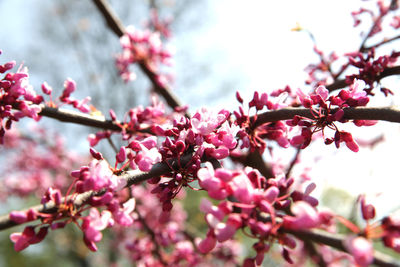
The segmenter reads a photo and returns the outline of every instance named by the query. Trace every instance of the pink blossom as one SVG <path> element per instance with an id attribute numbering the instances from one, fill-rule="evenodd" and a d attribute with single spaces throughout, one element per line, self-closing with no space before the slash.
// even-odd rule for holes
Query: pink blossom
<path id="1" fill-rule="evenodd" d="M 150 150 L 146 148 L 143 145 L 141 153 L 136 159 L 136 163 L 137 163 L 140 170 L 145 172 L 150 171 L 153 165 L 159 162 L 161 162 L 161 154 L 159 153 L 157 148 L 151 148 Z"/>
<path id="2" fill-rule="evenodd" d="M 209 134 L 215 130 L 220 124 L 226 120 L 226 116 L 222 113 L 214 114 L 213 112 L 209 111 L 205 108 L 202 108 L 200 111 L 196 112 L 196 114 L 192 117 L 191 122 L 192 127 L 194 132 L 198 134 L 204 135 L 204 136 Z"/>
<path id="3" fill-rule="evenodd" d="M 123 204 L 123 207 L 113 212 L 113 217 L 115 221 L 119 224 L 123 226 L 130 226 L 134 222 L 133 218 L 131 214 L 135 208 L 136 204 L 136 202 L 135 198 L 131 198 Z"/>
<path id="4" fill-rule="evenodd" d="M 215 191 L 220 189 L 222 185 L 220 179 L 219 179 L 214 176 L 214 170 L 211 164 L 207 162 L 205 168 L 198 169 L 197 176 L 198 177 L 200 186 L 204 188 L 205 190 L 210 191 Z"/>
<path id="5" fill-rule="evenodd" d="M 242 223 L 241 219 L 239 214 L 230 214 L 228 218 L 226 223 L 221 222 L 216 225 L 214 231 L 218 242 L 224 242 L 232 238 L 236 231 L 241 227 Z"/>
<path id="6" fill-rule="evenodd" d="M 283 226 L 288 229 L 299 230 L 312 228 L 318 226 L 320 222 L 319 219 L 318 212 L 311 205 L 304 201 L 297 201 L 292 204 L 291 209 L 294 216 L 285 216 Z"/>
<path id="7" fill-rule="evenodd" d="M 82 226 L 82 230 L 84 233 L 84 239 L 89 249 L 96 252 L 97 248 L 94 242 L 99 242 L 102 238 L 102 234 L 100 231 L 104 230 L 107 227 L 113 224 L 112 216 L 110 211 L 105 210 L 100 213 L 96 208 L 91 208 L 88 216 L 83 218 Z"/>
<path id="8" fill-rule="evenodd" d="M 239 202 L 249 204 L 253 201 L 254 197 L 254 188 L 247 176 L 244 174 L 239 174 L 233 178 L 230 184 L 231 189 L 235 198 L 237 198 Z"/>
<path id="9" fill-rule="evenodd" d="M 64 82 L 64 90 L 61 96 L 60 95 L 60 100 L 63 101 L 68 98 L 69 98 L 72 93 L 76 90 L 76 83 L 71 78 L 67 78 Z"/>
<path id="10" fill-rule="evenodd" d="M 0 65 L 0 73 L 4 73 L 11 69 L 15 67 L 16 63 L 15 61 L 12 61 L 8 62 L 2 65 Z"/>
<path id="11" fill-rule="evenodd" d="M 373 256 L 374 250 L 371 242 L 363 237 L 359 236 L 349 236 L 344 242 L 344 244 L 348 251 L 353 257 L 355 262 L 361 267 L 365 267 L 370 265 L 372 262 L 374 257 Z"/>
<path id="12" fill-rule="evenodd" d="M 212 230 L 208 230 L 210 231 L 208 232 L 206 238 L 196 244 L 200 252 L 204 254 L 208 253 L 209 252 L 215 248 L 217 240 Z"/>
<path id="13" fill-rule="evenodd" d="M 44 94 L 50 95 L 52 92 L 52 87 L 47 84 L 49 83 L 45 82 L 43 83 L 42 83 L 41 87 Z"/>
<path id="14" fill-rule="evenodd" d="M 12 233 L 10 236 L 10 240 L 14 243 L 14 247 L 15 251 L 21 251 L 29 246 L 29 245 L 38 243 L 42 241 L 45 237 L 47 235 L 48 227 L 43 227 L 37 232 L 39 233 L 35 233 L 34 227 L 30 226 L 27 226 L 22 233 Z"/>

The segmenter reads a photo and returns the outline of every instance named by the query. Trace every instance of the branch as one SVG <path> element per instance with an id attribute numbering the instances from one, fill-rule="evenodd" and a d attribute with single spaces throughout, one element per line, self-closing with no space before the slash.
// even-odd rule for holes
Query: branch
<path id="1" fill-rule="evenodd" d="M 285 230 L 285 232 L 289 233 L 304 241 L 311 241 L 329 246 L 337 249 L 344 252 L 348 253 L 344 245 L 345 236 L 337 234 L 334 235 L 330 233 L 321 231 L 299 231 Z M 373 263 L 379 266 L 388 267 L 399 267 L 400 265 L 398 261 L 385 254 L 375 251 L 374 255 L 374 259 Z"/>
<path id="2" fill-rule="evenodd" d="M 357 107 L 355 108 L 344 108 L 344 114 L 343 119 L 354 120 L 379 120 L 384 121 L 395 122 L 400 123 L 400 109 L 396 107 Z M 268 111 L 257 115 L 257 118 L 254 123 L 252 127 L 257 127 L 265 123 L 291 119 L 296 115 L 312 119 L 314 118 L 309 109 L 305 108 L 282 108 L 284 109 L 274 110 Z M 336 110 L 334 108 L 332 112 L 333 114 Z"/>
<path id="3" fill-rule="evenodd" d="M 155 177 L 168 174 L 171 170 L 170 166 L 176 167 L 174 166 L 177 165 L 175 158 L 166 163 L 159 163 L 155 164 L 149 172 L 143 172 L 138 170 L 125 172 L 118 176 L 120 180 L 121 179 L 128 181 L 125 187 L 129 187 L 135 185 L 152 178 Z M 74 206 L 78 208 L 85 204 L 89 201 L 91 197 L 96 196 L 101 196 L 106 192 L 106 188 L 98 191 L 90 191 L 86 192 L 76 195 L 68 196 L 66 201 L 73 201 Z M 50 202 L 43 205 L 39 205 L 31 207 L 23 211 L 27 211 L 32 209 L 40 213 L 52 213 L 57 212 L 57 207 L 54 202 Z M 7 229 L 20 224 L 14 222 L 9 219 L 9 214 L 0 216 L 0 230 Z M 181 164 L 187 164 L 191 160 L 192 156 L 191 154 L 184 156 L 180 159 Z M 63 197 L 61 202 L 64 203 L 66 197 Z"/>
<path id="4" fill-rule="evenodd" d="M 92 116 L 87 114 L 69 110 L 44 106 L 42 106 L 42 110 L 38 115 L 56 119 L 63 122 L 67 122 L 99 128 L 116 131 L 121 131 L 121 127 L 114 122 L 113 121 L 104 119 L 104 118 Z"/>
<path id="5" fill-rule="evenodd" d="M 106 0 L 93 0 L 94 3 L 101 13 L 106 21 L 109 28 L 119 37 L 123 36 L 125 32 L 125 28 L 124 26 L 111 7 Z"/>
<path id="6" fill-rule="evenodd" d="M 382 79 L 389 76 L 396 75 L 400 75 L 400 66 L 396 66 L 392 67 L 389 67 L 384 70 L 380 74 L 376 79 L 376 81 L 380 81 Z M 326 86 L 326 87 L 330 92 L 338 89 L 344 88 L 348 86 L 345 79 L 340 79 L 342 80 L 337 80 L 331 84 Z"/>
<path id="7" fill-rule="evenodd" d="M 169 106 L 174 109 L 182 107 L 182 105 L 176 96 L 172 93 L 170 88 L 165 85 L 160 83 L 157 78 L 158 74 L 151 69 L 145 60 L 139 63 L 139 68 L 143 71 L 153 84 L 154 90 L 164 98 Z M 106 0 L 92 0 L 97 7 L 103 16 L 106 21 L 109 28 L 119 37 L 123 36 L 126 31 L 125 27 L 123 25 Z M 189 118 L 191 116 L 187 113 L 184 114 Z"/>

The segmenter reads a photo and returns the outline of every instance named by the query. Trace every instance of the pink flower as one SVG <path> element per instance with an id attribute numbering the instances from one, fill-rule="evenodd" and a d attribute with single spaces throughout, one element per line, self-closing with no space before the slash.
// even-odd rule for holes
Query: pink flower
<path id="1" fill-rule="evenodd" d="M 49 83 L 45 82 L 41 85 L 41 86 L 43 93 L 49 95 L 52 93 L 52 87 L 47 84 Z"/>
<path id="2" fill-rule="evenodd" d="M 146 148 L 143 145 L 141 154 L 136 158 L 136 162 L 140 170 L 145 172 L 150 171 L 153 165 L 159 162 L 161 162 L 162 157 L 157 148 L 151 148 L 150 150 Z"/>
<path id="3" fill-rule="evenodd" d="M 254 196 L 255 190 L 247 175 L 243 173 L 236 176 L 235 176 L 229 184 L 234 195 L 236 199 L 237 198 L 239 202 L 247 204 L 249 204 L 254 200 Z"/>
<path id="4" fill-rule="evenodd" d="M 76 83 L 71 78 L 67 78 L 64 82 L 64 90 L 61 96 L 60 95 L 60 100 L 64 102 L 65 99 L 69 98 L 71 94 L 75 91 L 76 87 Z"/>
<path id="5" fill-rule="evenodd" d="M 230 214 L 226 223 L 221 222 L 217 224 L 214 230 L 215 232 L 216 238 L 218 242 L 224 242 L 232 238 L 236 231 L 241 227 L 242 223 L 241 219 L 239 214 Z"/>
<path id="6" fill-rule="evenodd" d="M 375 216 L 375 207 L 371 204 L 367 204 L 365 199 L 365 195 L 361 195 L 359 198 L 360 203 L 361 207 L 362 215 L 364 219 L 365 220 L 369 220 L 374 218 Z"/>
<path id="7" fill-rule="evenodd" d="M 216 245 L 217 240 L 212 230 L 209 230 L 205 239 L 197 243 L 197 246 L 198 248 L 201 253 L 205 254 L 211 251 Z"/>
<path id="8" fill-rule="evenodd" d="M 14 243 L 14 247 L 15 251 L 20 251 L 28 247 L 29 245 L 38 243 L 42 241 L 45 237 L 46 236 L 48 231 L 48 227 L 43 227 L 37 232 L 39 233 L 35 233 L 34 227 L 31 226 L 27 226 L 22 233 L 14 233 L 10 235 L 10 240 Z"/>
<path id="9" fill-rule="evenodd" d="M 200 111 L 196 112 L 196 114 L 192 117 L 191 122 L 192 127 L 194 132 L 198 134 L 204 135 L 204 136 L 209 134 L 215 130 L 220 124 L 226 120 L 226 116 L 222 113 L 214 114 L 206 109 L 207 108 L 202 108 Z"/>
<path id="10" fill-rule="evenodd" d="M 17 64 L 16 63 L 15 61 L 12 61 L 8 62 L 2 65 L 0 65 L 0 73 L 4 73 L 13 68 L 15 68 L 13 67 Z"/>
<path id="11" fill-rule="evenodd" d="M 32 208 L 27 211 L 14 211 L 10 212 L 10 216 L 9 214 L 10 220 L 11 220 L 19 224 L 20 224 L 37 219 L 38 212 Z"/>
<path id="12" fill-rule="evenodd" d="M 266 93 L 262 93 L 260 97 L 259 94 L 256 90 L 254 93 L 253 99 L 249 102 L 249 108 L 254 107 L 252 106 L 256 107 L 256 110 L 262 110 L 264 106 L 267 106 L 268 102 L 268 96 Z"/>
<path id="13" fill-rule="evenodd" d="M 209 162 L 207 162 L 205 168 L 198 169 L 197 176 L 199 180 L 199 183 L 201 187 L 208 191 L 217 191 L 222 187 L 222 183 L 220 179 L 216 178 L 214 175 L 214 170 L 212 166 Z"/>
<path id="14" fill-rule="evenodd" d="M 91 208 L 88 216 L 83 218 L 82 227 L 84 234 L 84 240 L 89 249 L 96 252 L 97 248 L 94 242 L 99 242 L 102 238 L 102 234 L 100 231 L 104 230 L 107 227 L 113 225 L 114 222 L 112 218 L 111 212 L 106 210 L 101 213 L 95 208 Z"/>
<path id="15" fill-rule="evenodd" d="M 372 262 L 374 257 L 373 256 L 374 250 L 371 241 L 368 240 L 363 237 L 359 236 L 353 237 L 355 236 L 351 236 L 345 240 L 344 244 L 348 251 L 353 257 L 355 262 L 361 267 L 365 267 L 370 265 Z"/>
<path id="16" fill-rule="evenodd" d="M 309 229 L 318 226 L 320 222 L 319 218 L 318 213 L 315 208 L 314 208 L 308 203 L 304 201 L 297 201 L 292 204 L 291 209 L 294 216 L 285 216 L 283 226 L 287 229 L 300 230 L 305 229 Z"/>
<path id="17" fill-rule="evenodd" d="M 113 216 L 115 221 L 119 224 L 123 226 L 131 226 L 134 221 L 132 216 L 131 215 L 131 214 L 135 208 L 136 202 L 135 198 L 131 198 L 123 204 L 123 208 L 119 208 L 119 209 L 113 212 Z"/>

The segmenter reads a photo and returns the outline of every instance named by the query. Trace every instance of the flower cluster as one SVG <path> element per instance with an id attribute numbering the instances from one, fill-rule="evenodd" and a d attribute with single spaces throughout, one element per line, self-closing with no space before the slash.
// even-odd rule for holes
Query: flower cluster
<path id="1" fill-rule="evenodd" d="M 36 94 L 29 82 L 29 77 L 27 68 L 21 65 L 18 69 L 16 73 L 9 72 L 16 64 L 15 60 L 0 66 L 0 74 L 8 73 L 0 80 L 0 144 L 3 144 L 4 140 L 5 131 L 10 129 L 13 121 L 17 121 L 24 117 L 29 117 L 39 121 L 40 117 L 39 114 L 41 110 L 40 104 L 43 100 L 42 96 Z"/>
<path id="2" fill-rule="evenodd" d="M 55 187 L 65 192 L 71 183 L 70 170 L 77 167 L 88 158 L 78 154 L 67 150 L 64 139 L 60 136 L 40 128 L 36 124 L 36 127 L 30 127 L 29 130 L 30 135 L 28 137 L 26 132 L 19 130 L 14 126 L 8 131 L 4 138 L 4 144 L 0 149 L 1 153 L 4 157 L 3 161 L 3 165 L 0 177 L 0 200 L 4 201 L 11 196 L 26 197 L 33 195 L 40 198 L 49 187 Z"/>
<path id="3" fill-rule="evenodd" d="M 287 179 L 282 175 L 268 180 L 255 170 L 248 167 L 243 171 L 231 171 L 224 169 L 214 169 L 211 165 L 207 164 L 198 171 L 199 184 L 208 194 L 211 198 L 222 201 L 216 206 L 211 204 L 209 200 L 204 199 L 199 209 L 204 212 L 209 228 L 206 238 L 197 244 L 199 249 L 203 254 L 213 250 L 217 243 L 222 243 L 233 238 L 236 232 L 241 229 L 246 232 L 246 235 L 257 240 L 253 247 L 256 252 L 256 257 L 246 259 L 244 266 L 260 265 L 264 259 L 264 255 L 270 248 L 274 241 L 278 241 L 281 245 L 284 258 L 290 263 L 289 250 L 296 246 L 296 241 L 282 230 L 303 230 L 325 226 L 329 226 L 333 217 L 330 213 L 317 211 L 315 207 L 319 202 L 309 195 L 315 186 L 311 184 L 302 192 L 293 188 L 293 179 Z M 290 215 L 285 215 L 290 207 Z"/>
<path id="4" fill-rule="evenodd" d="M 349 89 L 343 89 L 335 96 L 329 96 L 329 91 L 323 86 L 317 87 L 314 94 L 306 95 L 299 90 L 298 95 L 303 106 L 310 109 L 314 119 L 305 118 L 297 115 L 292 119 L 285 122 L 290 126 L 301 126 L 301 131 L 300 135 L 294 136 L 290 141 L 292 145 L 304 148 L 310 144 L 314 133 L 321 131 L 323 135 L 326 127 L 335 131 L 334 137 L 330 138 L 325 138 L 325 144 L 335 143 L 337 149 L 343 141 L 349 149 L 355 152 L 358 152 L 358 146 L 349 132 L 339 130 L 335 124 L 335 122 L 346 122 L 347 120 L 343 118 L 344 114 L 344 108 L 351 107 L 365 106 L 369 101 L 369 99 L 366 92 L 362 90 L 366 84 L 360 80 L 355 80 Z M 354 120 L 354 124 L 358 126 L 366 126 L 375 124 L 375 122 L 360 120 Z"/>
<path id="5" fill-rule="evenodd" d="M 128 26 L 126 29 L 126 33 L 119 39 L 123 50 L 122 53 L 117 55 L 116 60 L 116 65 L 123 80 L 127 82 L 135 79 L 136 77 L 135 73 L 131 72 L 129 68 L 130 64 L 139 63 L 144 64 L 152 70 L 157 71 L 161 62 L 161 64 L 171 65 L 171 53 L 164 48 L 158 32 L 152 32 L 148 30 L 144 31 L 141 31 L 132 26 Z M 161 74 L 157 78 L 158 83 L 163 84 L 165 79 Z"/>
<path id="6" fill-rule="evenodd" d="M 393 65 L 397 60 L 400 55 L 400 52 L 393 52 L 389 55 L 384 55 L 379 57 L 375 59 L 375 49 L 373 48 L 364 56 L 361 52 L 356 53 L 352 53 L 348 54 L 349 60 L 349 64 L 359 69 L 359 72 L 360 73 L 346 76 L 346 83 L 351 85 L 354 79 L 359 79 L 364 81 L 369 87 L 364 90 L 370 95 L 374 94 L 370 91 L 372 91 L 374 87 L 374 83 L 379 83 L 381 76 L 380 76 L 384 71 L 384 70 Z M 389 89 L 385 88 L 381 88 L 381 90 L 386 96 L 389 94 L 394 94 Z"/>

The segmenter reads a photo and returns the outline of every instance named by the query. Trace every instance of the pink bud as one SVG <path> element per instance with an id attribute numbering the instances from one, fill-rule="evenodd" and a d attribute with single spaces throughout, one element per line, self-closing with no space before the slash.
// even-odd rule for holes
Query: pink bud
<path id="1" fill-rule="evenodd" d="M 52 91 L 52 87 L 47 84 L 49 83 L 45 82 L 41 85 L 42 90 L 44 94 L 50 95 Z"/>
<path id="2" fill-rule="evenodd" d="M 116 156 L 117 163 L 120 163 L 125 161 L 126 157 L 126 149 L 123 145 L 120 149 L 119 153 Z"/>
<path id="3" fill-rule="evenodd" d="M 216 240 L 215 236 L 211 235 L 208 234 L 206 238 L 204 240 L 200 241 L 198 245 L 197 246 L 200 252 L 204 254 L 205 254 L 211 251 L 216 245 L 217 240 Z"/>

